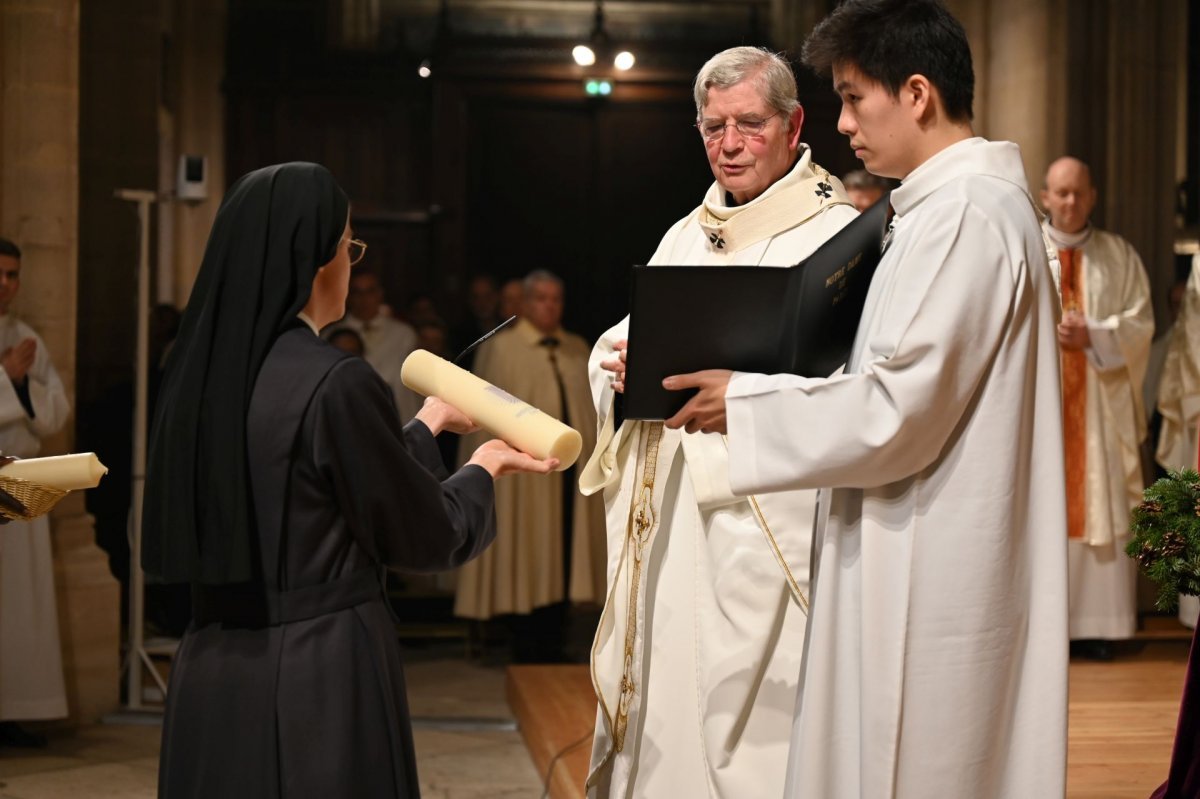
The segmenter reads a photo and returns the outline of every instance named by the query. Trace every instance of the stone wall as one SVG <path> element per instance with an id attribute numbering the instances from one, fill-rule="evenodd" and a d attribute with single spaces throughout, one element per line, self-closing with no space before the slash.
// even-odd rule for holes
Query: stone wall
<path id="1" fill-rule="evenodd" d="M 0 4 L 0 231 L 22 246 L 22 288 L 13 310 L 39 331 L 62 378 L 73 407 L 76 399 L 76 344 L 78 301 L 79 63 L 80 9 L 78 0 L 3 0 Z M 53 511 L 51 521 L 64 666 L 72 720 L 93 720 L 115 708 L 118 701 L 119 659 L 119 594 L 102 552 L 95 546 L 92 517 L 85 512 L 82 494 L 72 494 Z M 73 450 L 75 426 L 70 422 L 62 432 L 45 441 L 44 455 Z"/>

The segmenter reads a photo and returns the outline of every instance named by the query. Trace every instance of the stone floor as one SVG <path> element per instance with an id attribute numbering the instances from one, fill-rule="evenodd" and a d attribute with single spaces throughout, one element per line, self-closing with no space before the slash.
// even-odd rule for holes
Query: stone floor
<path id="1" fill-rule="evenodd" d="M 408 651 L 406 666 L 422 794 L 427 799 L 513 799 L 540 796 L 543 788 L 504 699 L 504 666 L 468 662 L 442 648 Z M 86 799 L 105 797 L 151 798 L 155 796 L 160 729 L 156 724 L 95 724 L 70 731 L 48 730 L 51 745 L 45 750 L 0 749 L 0 799 Z"/>

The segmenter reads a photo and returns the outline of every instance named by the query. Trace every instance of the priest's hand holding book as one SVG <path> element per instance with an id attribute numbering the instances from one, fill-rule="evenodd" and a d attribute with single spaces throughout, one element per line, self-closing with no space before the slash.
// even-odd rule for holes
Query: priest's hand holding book
<path id="1" fill-rule="evenodd" d="M 683 429 L 689 433 L 726 433 L 725 394 L 733 372 L 729 370 L 705 370 L 698 372 L 667 377 L 663 381 L 663 388 L 674 391 L 695 389 L 699 392 L 688 401 L 678 413 L 663 423 L 670 429 Z M 612 386 L 615 392 L 623 393 L 625 388 L 628 341 L 622 338 L 613 345 L 614 357 L 600 363 L 601 368 L 613 373 Z"/>
<path id="2" fill-rule="evenodd" d="M 624 393 L 625 386 L 628 343 L 627 339 L 620 339 L 613 346 L 614 356 L 610 359 L 600 362 L 601 369 L 612 372 L 611 383 L 612 387 L 616 393 Z"/>
<path id="3" fill-rule="evenodd" d="M 500 439 L 493 439 L 477 448 L 468 463 L 483 467 L 494 479 L 511 473 L 526 472 L 547 474 L 558 468 L 559 460 L 553 457 L 538 459 L 514 448 Z M 428 397 L 415 418 L 427 426 L 434 437 L 443 432 L 450 432 L 462 435 L 471 433 L 481 429 L 467 415 L 443 400 L 435 397 Z"/>

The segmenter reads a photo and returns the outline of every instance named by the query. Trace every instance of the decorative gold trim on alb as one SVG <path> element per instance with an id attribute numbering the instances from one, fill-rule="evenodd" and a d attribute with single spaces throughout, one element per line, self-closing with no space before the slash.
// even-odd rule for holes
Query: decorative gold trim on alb
<path id="1" fill-rule="evenodd" d="M 617 712 L 613 733 L 615 751 L 623 751 L 628 722 L 629 708 L 635 691 L 634 658 L 637 633 L 638 605 L 646 548 L 657 522 L 653 501 L 658 456 L 663 430 L 662 422 L 647 424 L 641 475 L 636 493 L 631 502 L 631 513 L 628 531 L 629 541 L 633 546 L 633 567 L 629 592 L 623 668 Z"/>
<path id="2" fill-rule="evenodd" d="M 753 513 L 758 523 L 767 537 L 772 550 L 780 566 L 784 572 L 790 589 L 807 617 L 809 610 L 809 601 L 800 588 L 798 583 L 786 561 L 755 497 L 751 494 L 748 498 Z"/>

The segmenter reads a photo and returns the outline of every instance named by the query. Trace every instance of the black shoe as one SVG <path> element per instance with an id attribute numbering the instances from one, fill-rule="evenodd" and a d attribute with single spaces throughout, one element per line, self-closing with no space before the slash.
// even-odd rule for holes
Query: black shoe
<path id="1" fill-rule="evenodd" d="M 1115 656 L 1112 642 L 1101 639 L 1083 639 L 1070 641 L 1070 655 L 1089 660 L 1104 662 L 1112 661 Z"/>
<path id="2" fill-rule="evenodd" d="M 46 748 L 48 743 L 45 736 L 27 731 L 15 722 L 11 721 L 0 722 L 0 746 L 5 746 L 21 748 Z"/>

